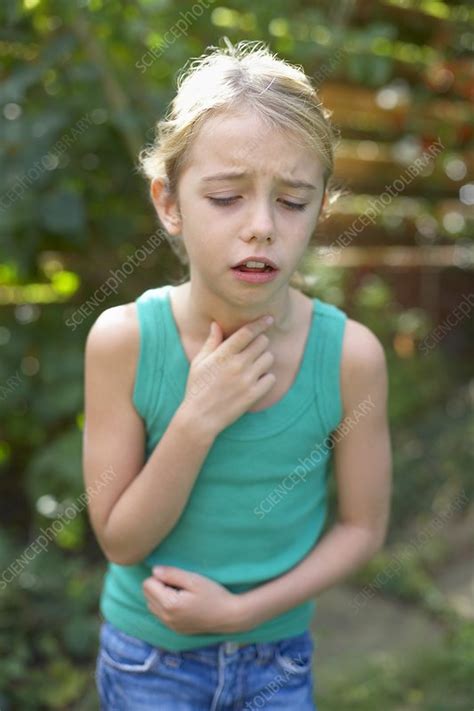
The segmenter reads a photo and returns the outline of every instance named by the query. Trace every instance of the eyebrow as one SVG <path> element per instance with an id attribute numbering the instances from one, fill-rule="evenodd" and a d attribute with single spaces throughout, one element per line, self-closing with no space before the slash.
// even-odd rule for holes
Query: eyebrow
<path id="1" fill-rule="evenodd" d="M 249 174 L 245 172 L 235 172 L 222 172 L 214 175 L 206 176 L 201 179 L 201 183 L 204 183 L 216 181 L 221 181 L 231 179 L 241 179 L 249 176 Z M 284 176 L 277 176 L 278 182 L 287 186 L 298 188 L 304 188 L 313 190 L 317 189 L 315 185 L 301 180 L 295 180 L 283 177 Z"/>

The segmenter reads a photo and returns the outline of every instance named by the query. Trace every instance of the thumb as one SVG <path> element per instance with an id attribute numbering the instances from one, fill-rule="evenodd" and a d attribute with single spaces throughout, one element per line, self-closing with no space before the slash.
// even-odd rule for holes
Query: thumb
<path id="1" fill-rule="evenodd" d="M 153 567 L 152 571 L 154 576 L 158 578 L 162 583 L 180 588 L 189 589 L 191 586 L 190 576 L 188 571 L 178 568 L 167 566 L 163 567 L 159 566 L 160 567 Z"/>

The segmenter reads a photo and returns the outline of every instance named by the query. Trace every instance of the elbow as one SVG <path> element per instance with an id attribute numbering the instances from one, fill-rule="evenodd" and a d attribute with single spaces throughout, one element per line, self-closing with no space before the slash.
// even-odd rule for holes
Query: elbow
<path id="1" fill-rule="evenodd" d="M 100 542 L 103 553 L 107 560 L 111 563 L 123 566 L 130 566 L 135 565 L 143 561 L 144 555 L 138 554 L 136 550 L 129 550 L 123 541 L 116 541 L 112 544 L 109 538 L 105 541 Z"/>
<path id="2" fill-rule="evenodd" d="M 353 536 L 355 531 L 360 536 L 361 544 L 366 549 L 367 560 L 371 560 L 376 554 L 382 550 L 385 544 L 387 533 L 386 527 L 382 528 L 364 525 L 363 526 L 350 523 L 349 525 Z"/>
<path id="3" fill-rule="evenodd" d="M 106 558 L 109 562 L 117 565 L 126 566 L 130 566 L 135 565 L 142 562 L 143 558 L 139 558 L 136 556 L 132 556 L 123 550 L 111 550 L 107 548 L 102 547 L 103 552 Z"/>
<path id="4" fill-rule="evenodd" d="M 119 555 L 116 555 L 107 551 L 103 551 L 106 557 L 108 562 L 117 565 L 125 566 L 134 564 L 127 558 L 125 558 Z"/>
<path id="5" fill-rule="evenodd" d="M 118 565 L 127 566 L 138 564 L 142 559 L 132 552 L 127 550 L 126 546 L 124 546 L 122 542 L 117 542 L 112 545 L 109 539 L 102 537 L 97 539 L 103 553 L 108 562 Z"/>
<path id="6" fill-rule="evenodd" d="M 126 535 L 118 535 L 111 529 L 110 518 L 108 524 L 103 530 L 100 539 L 98 538 L 100 546 L 105 556 L 110 563 L 123 566 L 131 566 L 143 563 L 146 558 L 160 543 L 162 539 L 153 541 L 153 545 L 145 547 L 144 542 L 134 541 L 130 534 Z"/>
<path id="7" fill-rule="evenodd" d="M 389 527 L 389 515 L 388 512 L 382 523 L 378 528 L 376 539 L 377 539 L 377 553 L 384 548 L 387 540 Z"/>
<path id="8" fill-rule="evenodd" d="M 387 529 L 385 528 L 382 530 L 374 530 L 371 537 L 373 545 L 372 546 L 373 555 L 375 555 L 381 551 L 384 547 L 386 542 L 387 534 Z"/>
<path id="9" fill-rule="evenodd" d="M 130 566 L 138 564 L 143 558 L 143 556 L 137 555 L 137 551 L 130 550 L 123 539 L 118 536 L 114 535 L 110 525 L 110 517 L 106 524 L 102 529 L 100 533 L 96 532 L 96 537 L 104 555 L 108 562 L 118 565 L 125 566 Z"/>
<path id="10" fill-rule="evenodd" d="M 131 566 L 143 563 L 146 558 L 151 552 L 152 549 L 140 550 L 136 547 L 132 549 L 122 540 L 116 540 L 112 543 L 109 537 L 105 542 L 103 538 L 100 544 L 104 555 L 109 562 L 117 565 L 126 566 Z"/>

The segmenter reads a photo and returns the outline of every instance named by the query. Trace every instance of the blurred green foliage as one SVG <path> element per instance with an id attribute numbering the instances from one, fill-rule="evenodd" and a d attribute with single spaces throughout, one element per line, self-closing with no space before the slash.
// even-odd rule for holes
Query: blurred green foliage
<path id="1" fill-rule="evenodd" d="M 408 3 L 373 2 L 369 14 L 363 3 L 295 2 L 250 3 L 242 0 L 206 8 L 176 38 L 164 44 L 167 33 L 192 6 L 182 1 L 5 0 L 0 9 L 1 102 L 0 247 L 0 478 L 3 531 L 0 541 L 0 562 L 3 572 L 24 555 L 25 548 L 82 493 L 81 448 L 83 421 L 83 345 L 93 321 L 103 309 L 135 299 L 144 289 L 182 276 L 174 255 L 165 241 L 112 294 L 94 302 L 96 291 L 157 229 L 145 182 L 137 174 L 137 153 L 153 136 L 153 125 L 173 95 L 177 69 L 226 34 L 232 39 L 264 39 L 277 52 L 315 76 L 325 67 L 324 77 L 377 90 L 402 72 L 412 81 L 431 64 L 464 57 L 472 44 L 472 9 L 441 2 L 423 2 L 414 15 Z M 423 356 L 418 347 L 436 324 L 424 309 L 398 304 L 390 284 L 374 272 L 354 283 L 349 270 L 326 266 L 307 260 L 308 293 L 338 305 L 373 330 L 385 345 L 390 376 L 390 411 L 394 448 L 394 495 L 389 544 L 417 517 L 429 516 L 438 497 L 455 498 L 462 490 L 472 497 L 472 370 L 460 337 L 472 338 L 472 318 L 467 319 L 433 351 Z M 105 564 L 83 509 L 0 592 L 0 709 L 97 709 L 93 675 L 98 641 L 98 600 Z M 382 669 L 336 687 L 324 708 L 343 710 L 391 708 L 465 709 L 474 669 L 472 627 L 450 620 L 451 637 L 443 649 L 407 669 Z M 432 594 L 430 578 L 422 561 L 414 561 L 404 577 L 393 583 L 392 594 L 420 602 Z M 422 104 L 434 90 L 420 81 L 415 98 Z M 457 698 L 447 693 L 456 686 Z M 330 499 L 335 506 L 334 482 Z"/>

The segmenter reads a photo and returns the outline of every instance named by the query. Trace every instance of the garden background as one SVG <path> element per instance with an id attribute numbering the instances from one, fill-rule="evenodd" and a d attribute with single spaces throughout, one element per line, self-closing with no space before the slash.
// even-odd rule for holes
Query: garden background
<path id="1" fill-rule="evenodd" d="M 394 460 L 394 485 L 390 529 L 383 552 L 349 580 L 320 596 L 313 632 L 316 638 L 315 673 L 318 706 L 325 711 L 472 711 L 474 695 L 473 443 L 474 439 L 473 321 L 474 5 L 428 0 L 248 2 L 141 0 L 4 0 L 0 10 L 0 238 L 0 497 L 2 532 L 0 543 L 0 709 L 97 709 L 94 669 L 98 640 L 98 598 L 106 561 L 93 537 L 82 498 L 83 364 L 85 337 L 102 309 L 134 300 L 144 290 L 182 277 L 180 263 L 165 239 L 143 256 L 158 228 L 144 179 L 137 173 L 137 153 L 153 138 L 153 128 L 173 94 L 177 70 L 190 58 L 228 38 L 264 40 L 281 56 L 302 66 L 316 83 L 341 135 L 334 179 L 346 192 L 320 227 L 318 242 L 304 263 L 305 291 L 337 305 L 376 332 L 386 348 L 390 382 L 390 421 Z M 61 522 L 40 548 L 41 531 L 51 531 L 54 522 Z"/>

